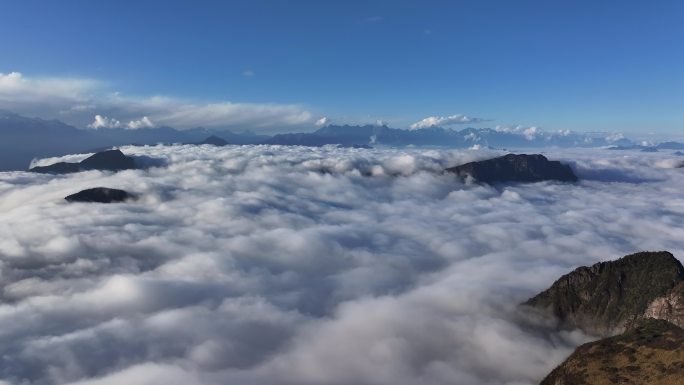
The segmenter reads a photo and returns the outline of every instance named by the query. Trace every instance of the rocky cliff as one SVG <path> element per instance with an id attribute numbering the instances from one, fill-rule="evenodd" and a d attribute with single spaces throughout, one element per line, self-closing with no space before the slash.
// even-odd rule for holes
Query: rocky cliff
<path id="1" fill-rule="evenodd" d="M 648 318 L 663 319 L 680 327 L 684 328 L 684 282 L 682 282 L 669 291 L 666 295 L 655 299 L 648 306 L 644 314 L 644 318 Z"/>
<path id="2" fill-rule="evenodd" d="M 589 267 L 581 267 L 561 277 L 548 289 L 528 300 L 524 305 L 557 318 L 559 328 L 568 329 L 578 328 L 590 334 L 605 336 L 623 332 L 646 315 L 681 322 L 682 310 L 681 284 L 684 280 L 684 267 L 670 252 L 643 252 L 629 255 L 614 261 L 598 263 Z M 676 285 L 679 289 L 673 290 Z"/>

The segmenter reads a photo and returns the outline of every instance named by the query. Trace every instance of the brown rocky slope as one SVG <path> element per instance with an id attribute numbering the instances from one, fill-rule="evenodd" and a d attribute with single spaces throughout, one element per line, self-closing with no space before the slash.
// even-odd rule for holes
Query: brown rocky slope
<path id="1" fill-rule="evenodd" d="M 644 319 L 635 324 L 633 328 L 623 334 L 582 345 L 564 362 L 547 376 L 540 385 L 680 385 L 684 385 L 684 330 L 664 320 Z"/>
<path id="2" fill-rule="evenodd" d="M 590 334 L 609 337 L 580 346 L 569 358 L 554 370 L 542 381 L 541 385 L 603 385 L 614 384 L 637 385 L 684 385 L 684 287 L 684 267 L 670 252 L 656 252 L 643 252 L 629 255 L 614 261 L 598 263 L 589 267 L 581 267 L 561 277 L 548 289 L 522 304 L 524 309 L 550 316 L 557 321 L 557 326 L 562 329 L 580 329 Z"/>

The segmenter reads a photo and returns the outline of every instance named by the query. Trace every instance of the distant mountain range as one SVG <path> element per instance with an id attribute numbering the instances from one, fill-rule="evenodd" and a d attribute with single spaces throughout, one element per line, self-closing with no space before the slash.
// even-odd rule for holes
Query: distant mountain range
<path id="1" fill-rule="evenodd" d="M 55 156 L 73 153 L 94 152 L 114 146 L 131 145 L 152 145 L 160 143 L 200 143 L 213 135 L 233 144 L 247 144 L 262 143 L 271 136 L 258 135 L 248 131 L 237 133 L 226 130 L 209 130 L 202 128 L 180 130 L 169 127 L 147 128 L 133 130 L 120 128 L 94 130 L 90 129 L 79 129 L 56 120 L 45 120 L 37 118 L 30 118 L 9 112 L 0 111 L 0 171 L 17 170 L 26 170 L 33 158 Z"/>
<path id="2" fill-rule="evenodd" d="M 363 144 L 370 145 L 407 146 L 407 145 L 426 146 L 469 147 L 476 145 L 495 147 L 547 147 L 551 146 L 566 147 L 595 147 L 613 145 L 619 145 L 626 146 L 635 144 L 630 140 L 620 137 L 613 138 L 608 135 L 591 135 L 567 131 L 557 132 L 548 132 L 536 130 L 497 129 L 487 128 L 467 128 L 459 130 L 434 126 L 416 130 L 407 130 L 375 125 L 355 126 L 346 125 L 342 126 L 329 125 L 310 133 L 279 134 L 268 139 L 265 143 L 274 144 L 317 146 L 326 144 L 359 145 Z"/>
<path id="3" fill-rule="evenodd" d="M 278 134 L 273 136 L 256 134 L 248 131 L 238 132 L 227 130 L 198 128 L 183 130 L 167 127 L 133 129 L 79 129 L 56 120 L 47 120 L 26 117 L 10 112 L 0 112 L 0 171 L 15 170 L 25 170 L 33 158 L 63 155 L 68 153 L 91 152 L 108 147 L 126 145 L 151 145 L 161 143 L 177 143 L 198 144 L 210 139 L 213 143 L 244 144 L 265 144 L 318 146 L 335 144 L 347 147 L 388 146 L 433 146 L 463 148 L 477 146 L 501 148 L 564 147 L 588 147 L 613 146 L 620 148 L 629 148 L 636 145 L 631 140 L 618 136 L 578 133 L 568 131 L 548 132 L 532 129 L 513 129 L 467 128 L 460 130 L 438 127 L 410 130 L 392 128 L 384 125 L 343 126 L 329 125 L 309 133 Z M 674 148 L 684 148 L 684 144 L 670 142 L 667 147 Z"/>
<path id="4" fill-rule="evenodd" d="M 684 150 L 684 143 L 668 141 L 669 142 L 664 142 L 654 145 L 644 145 L 638 144 L 624 145 L 620 145 L 614 146 L 609 149 L 614 150 L 639 150 L 645 152 L 656 152 L 660 150 Z"/>

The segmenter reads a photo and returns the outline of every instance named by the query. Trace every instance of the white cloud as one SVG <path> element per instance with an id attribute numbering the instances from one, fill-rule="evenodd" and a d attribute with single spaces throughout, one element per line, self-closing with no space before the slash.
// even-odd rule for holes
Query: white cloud
<path id="1" fill-rule="evenodd" d="M 96 115 L 93 122 L 87 126 L 90 128 L 96 129 L 103 128 L 122 128 L 123 126 L 121 122 L 115 119 L 110 118 L 99 115 Z"/>
<path id="2" fill-rule="evenodd" d="M 171 101 L 160 105 L 155 100 L 151 103 L 143 102 L 140 107 L 149 106 L 150 110 L 157 108 L 162 111 L 149 114 L 157 123 L 187 128 L 199 126 L 212 127 L 250 127 L 259 129 L 282 126 L 293 126 L 304 125 L 312 123 L 312 114 L 298 106 L 290 105 L 262 104 L 232 103 L 228 102 L 204 104 L 186 103 Z"/>
<path id="3" fill-rule="evenodd" d="M 626 138 L 625 137 L 622 133 L 611 133 L 606 136 L 606 141 L 610 143 L 616 142 L 621 140 Z"/>
<path id="4" fill-rule="evenodd" d="M 244 77 L 252 77 L 256 75 L 256 74 L 253 70 L 247 69 L 248 70 L 244 70 L 242 74 L 243 74 Z"/>
<path id="5" fill-rule="evenodd" d="M 329 118 L 324 116 L 324 117 L 319 118 L 315 123 L 316 126 L 320 127 L 328 125 L 330 123 L 330 119 Z"/>
<path id="6" fill-rule="evenodd" d="M 132 129 L 149 128 L 155 127 L 155 125 L 147 116 L 143 116 L 142 118 L 138 120 L 131 121 L 125 126 L 129 129 Z"/>
<path id="7" fill-rule="evenodd" d="M 529 127 L 523 130 L 523 134 L 527 140 L 531 140 L 535 139 L 536 135 L 537 135 L 539 130 L 538 127 L 532 126 L 533 127 Z"/>
<path id="8" fill-rule="evenodd" d="M 469 117 L 461 114 L 456 114 L 458 115 L 453 115 L 444 117 L 440 116 L 431 116 L 423 119 L 411 125 L 410 128 L 412 130 L 427 128 L 435 126 L 440 126 L 460 124 L 464 124 L 477 123 L 483 121 L 482 119 Z"/>
<path id="9" fill-rule="evenodd" d="M 0 73 L 0 108 L 30 116 L 39 116 L 45 118 L 56 118 L 79 127 L 121 127 L 134 129 L 162 125 L 167 125 L 182 129 L 195 127 L 249 129 L 262 132 L 288 131 L 311 128 L 314 123 L 313 115 L 303 106 L 291 104 L 251 103 L 240 103 L 224 101 L 210 101 L 202 102 L 162 96 L 144 97 L 130 97 L 117 92 L 109 92 L 104 83 L 87 79 L 65 78 L 28 78 L 17 72 L 6 74 Z M 93 121 L 94 115 L 100 115 L 100 120 Z"/>
<path id="10" fill-rule="evenodd" d="M 145 116 L 138 120 L 132 120 L 125 124 L 118 120 L 99 115 L 96 115 L 93 122 L 88 125 L 88 128 L 96 129 L 105 128 L 121 128 L 132 129 L 151 128 L 156 126 L 149 118 Z"/>
<path id="11" fill-rule="evenodd" d="M 543 131 L 538 127 L 534 126 L 510 125 L 498 125 L 493 129 L 498 132 L 509 133 L 515 133 L 523 135 L 526 139 L 530 141 L 535 139 L 541 135 L 550 135 Z M 567 130 L 559 130 L 557 133 L 558 135 L 565 136 L 569 135 L 571 132 Z"/>
<path id="12" fill-rule="evenodd" d="M 684 256 L 683 203 L 680 192 L 684 186 L 676 160 L 663 153 L 634 155 L 600 150 L 547 150 L 546 156 L 572 163 L 582 181 L 575 185 L 548 183 L 492 187 L 461 183 L 440 171 L 446 167 L 499 154 L 490 150 L 471 151 L 313 148 L 269 146 L 158 146 L 122 148 L 125 153 L 166 159 L 169 167 L 108 173 L 94 171 L 58 177 L 25 173 L 0 173 L 0 259 L 3 273 L 0 285 L 0 357 L 0 379 L 12 383 L 67 384 L 152 383 L 228 384 L 454 384 L 535 384 L 586 337 L 576 333 L 538 334 L 518 325 L 513 307 L 573 268 L 640 250 L 668 250 Z M 117 205 L 67 204 L 62 197 L 92 186 L 110 186 L 142 194 L 140 201 Z M 64 157 L 72 162 L 86 155 Z"/>
<path id="13" fill-rule="evenodd" d="M 0 101 L 5 102 L 16 102 L 31 101 L 37 99 L 43 100 L 49 97 L 55 97 L 59 100 L 68 99 L 78 99 L 82 97 L 89 91 L 97 87 L 100 83 L 96 81 L 88 79 L 68 78 L 28 78 L 24 76 L 19 72 L 12 72 L 5 74 L 0 72 Z"/>

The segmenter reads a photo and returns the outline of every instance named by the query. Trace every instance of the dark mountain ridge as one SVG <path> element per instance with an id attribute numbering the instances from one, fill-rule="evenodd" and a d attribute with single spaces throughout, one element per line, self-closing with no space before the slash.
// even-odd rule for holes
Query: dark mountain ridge
<path id="1" fill-rule="evenodd" d="M 132 200 L 137 198 L 137 196 L 124 190 L 101 187 L 97 187 L 79 191 L 64 198 L 69 202 L 103 203 L 113 203 L 124 202 L 128 200 Z"/>
<path id="2" fill-rule="evenodd" d="M 538 154 L 507 154 L 507 155 L 487 160 L 471 162 L 458 166 L 446 169 L 445 171 L 453 173 L 462 178 L 471 177 L 477 181 L 485 183 L 512 182 L 536 182 L 548 180 L 554 180 L 566 182 L 576 182 L 578 179 L 570 167 L 558 161 L 549 161 L 545 156 Z"/>
<path id="3" fill-rule="evenodd" d="M 64 174 L 90 170 L 113 171 L 118 171 L 137 168 L 134 158 L 125 155 L 118 149 L 108 150 L 96 153 L 78 163 L 60 162 L 45 166 L 37 166 L 28 170 L 32 172 L 51 174 Z"/>
<path id="4" fill-rule="evenodd" d="M 217 146 L 225 146 L 229 144 L 229 142 L 224 139 L 214 135 L 212 135 L 197 144 L 204 145 L 202 144 L 207 144 Z"/>

